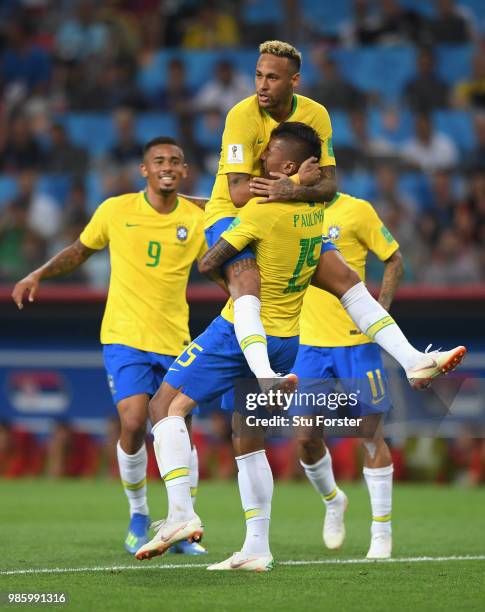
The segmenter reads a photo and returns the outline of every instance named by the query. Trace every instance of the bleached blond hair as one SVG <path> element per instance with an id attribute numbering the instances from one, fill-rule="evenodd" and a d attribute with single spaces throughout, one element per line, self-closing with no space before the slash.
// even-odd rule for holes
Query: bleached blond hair
<path id="1" fill-rule="evenodd" d="M 277 40 L 272 40 L 270 41 L 266 41 L 259 45 L 259 50 L 260 54 L 268 54 L 280 57 L 285 57 L 294 62 L 298 72 L 301 67 L 302 57 L 301 53 L 293 46 L 285 42 Z"/>

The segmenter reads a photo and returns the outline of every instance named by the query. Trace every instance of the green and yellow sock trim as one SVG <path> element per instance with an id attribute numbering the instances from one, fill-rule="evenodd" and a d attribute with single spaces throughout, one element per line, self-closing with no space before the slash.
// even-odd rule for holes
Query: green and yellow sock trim
<path id="1" fill-rule="evenodd" d="M 261 335 L 257 334 L 253 334 L 244 338 L 240 343 L 240 347 L 243 352 L 249 345 L 256 343 L 262 343 L 266 345 L 267 341 L 265 337 Z"/>
<path id="2" fill-rule="evenodd" d="M 253 508 L 246 511 L 245 512 L 245 519 L 246 521 L 253 518 L 260 516 L 261 512 L 261 509 L 257 508 Z"/>
<path id="3" fill-rule="evenodd" d="M 131 491 L 137 491 L 141 489 L 145 486 L 146 486 L 147 481 L 146 477 L 137 483 L 130 483 L 122 479 L 121 481 L 124 488 Z"/>
<path id="4" fill-rule="evenodd" d="M 322 495 L 322 498 L 327 502 L 332 500 L 336 497 L 338 490 L 336 487 L 332 492 L 327 495 Z"/>
<path id="5" fill-rule="evenodd" d="M 182 467 L 171 470 L 164 475 L 163 478 L 165 482 L 168 482 L 178 478 L 189 476 L 189 468 L 187 467 Z"/>
<path id="6" fill-rule="evenodd" d="M 191 497 L 197 497 L 198 487 L 191 487 L 190 489 L 190 493 Z"/>
<path id="7" fill-rule="evenodd" d="M 390 522 L 391 520 L 391 514 L 388 514 L 383 516 L 377 517 L 373 516 L 372 519 L 374 522 L 385 523 Z"/>
<path id="8" fill-rule="evenodd" d="M 373 340 L 376 334 L 387 326 L 395 324 L 394 319 L 390 316 L 386 316 L 373 324 L 366 329 L 365 334 Z"/>

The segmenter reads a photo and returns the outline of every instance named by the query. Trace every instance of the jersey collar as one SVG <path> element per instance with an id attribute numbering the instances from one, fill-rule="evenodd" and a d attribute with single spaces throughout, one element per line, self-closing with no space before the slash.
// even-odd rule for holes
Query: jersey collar
<path id="1" fill-rule="evenodd" d="M 291 109 L 289 114 L 287 118 L 282 122 L 278 122 L 278 123 L 282 123 L 290 120 L 290 119 L 295 112 L 297 107 L 297 98 L 295 94 L 293 94 Z M 261 110 L 267 115 L 274 121 L 276 121 L 273 117 L 270 112 L 263 108 Z"/>
<path id="2" fill-rule="evenodd" d="M 143 197 L 145 201 L 155 213 L 162 215 L 169 215 L 175 212 L 178 207 L 179 203 L 179 198 L 177 197 L 176 201 L 175 206 L 171 212 L 167 213 L 162 213 L 155 209 L 150 202 L 148 198 L 147 193 L 146 191 L 143 191 Z"/>
<path id="3" fill-rule="evenodd" d="M 327 208 L 329 207 L 337 201 L 341 194 L 340 192 L 336 192 L 335 196 L 328 202 L 327 202 L 325 207 Z"/>

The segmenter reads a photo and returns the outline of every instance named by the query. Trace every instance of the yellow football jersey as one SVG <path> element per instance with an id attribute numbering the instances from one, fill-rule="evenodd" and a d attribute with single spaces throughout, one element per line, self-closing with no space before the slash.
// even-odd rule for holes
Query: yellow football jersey
<path id="1" fill-rule="evenodd" d="M 337 193 L 334 199 L 326 205 L 323 229 L 323 234 L 333 241 L 347 262 L 365 282 L 365 264 L 368 251 L 372 251 L 384 262 L 398 249 L 399 245 L 385 226 L 370 203 L 346 194 Z M 306 293 L 300 319 L 300 343 L 319 347 L 352 346 L 370 342 L 369 338 L 358 330 L 336 297 L 311 285 Z"/>
<path id="2" fill-rule="evenodd" d="M 252 242 L 261 276 L 261 318 L 267 334 L 282 337 L 291 337 L 299 334 L 299 319 L 304 294 L 319 260 L 321 248 L 321 230 L 325 205 L 297 202 L 291 204 L 283 203 L 258 204 L 258 198 L 253 198 L 241 210 L 228 229 L 220 236 L 240 251 Z M 233 300 L 229 299 L 221 314 L 225 318 L 233 324 Z"/>
<path id="3" fill-rule="evenodd" d="M 88 248 L 99 250 L 109 245 L 111 268 L 109 291 L 101 329 L 101 342 L 105 344 L 118 343 L 142 350 L 176 356 L 189 344 L 188 309 L 186 298 L 186 288 L 191 267 L 194 261 L 202 256 L 207 249 L 203 229 L 203 212 L 182 197 L 178 197 L 177 206 L 171 213 L 161 214 L 150 205 L 144 191 L 110 198 L 101 204 L 80 236 L 81 242 Z"/>
<path id="4" fill-rule="evenodd" d="M 259 107 L 257 96 L 255 95 L 241 101 L 230 110 L 227 116 L 222 141 L 218 172 L 210 199 L 205 208 L 205 228 L 209 227 L 221 218 L 228 217 L 237 217 L 239 209 L 234 206 L 230 197 L 227 174 L 232 173 L 244 173 L 255 176 L 260 176 L 260 156 L 267 146 L 273 129 L 280 124 L 267 112 Z M 332 130 L 329 114 L 323 106 L 305 96 L 293 95 L 293 111 L 286 121 L 296 121 L 304 123 L 315 129 L 322 141 L 322 152 L 319 166 L 336 165 L 332 144 Z"/>

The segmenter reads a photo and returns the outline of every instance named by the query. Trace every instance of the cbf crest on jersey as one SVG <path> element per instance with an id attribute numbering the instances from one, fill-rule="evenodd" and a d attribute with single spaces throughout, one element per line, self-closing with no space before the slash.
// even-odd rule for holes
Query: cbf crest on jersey
<path id="1" fill-rule="evenodd" d="M 183 241 L 187 240 L 188 236 L 188 228 L 182 225 L 177 227 L 176 231 L 176 235 L 178 240 Z"/>
<path id="2" fill-rule="evenodd" d="M 332 241 L 336 240 L 340 237 L 341 229 L 339 226 L 333 225 L 328 228 L 328 236 Z"/>

